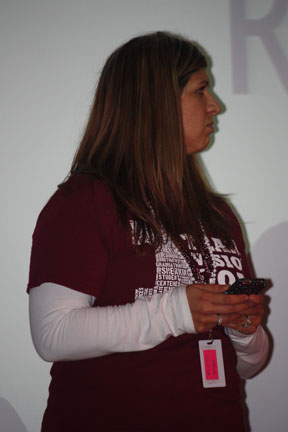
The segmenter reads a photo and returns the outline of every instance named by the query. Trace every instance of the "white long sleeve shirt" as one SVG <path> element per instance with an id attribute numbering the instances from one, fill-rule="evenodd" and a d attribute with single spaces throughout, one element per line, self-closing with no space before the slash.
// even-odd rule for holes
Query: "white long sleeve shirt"
<path id="1" fill-rule="evenodd" d="M 117 352 L 125 352 L 147 350 L 161 343 L 170 336 L 178 336 L 184 333 L 196 333 L 187 298 L 185 286 L 179 287 L 163 294 L 156 294 L 150 297 L 137 298 L 135 302 L 119 306 L 92 307 L 95 297 L 74 290 L 58 284 L 47 282 L 30 290 L 29 300 L 30 322 L 33 342 L 38 353 L 45 361 L 69 361 L 93 358 Z M 260 325 L 255 333 L 247 336 L 229 328 L 225 329 L 236 351 L 238 360 L 237 368 L 241 378 L 248 378 L 260 370 L 266 359 L 268 351 L 268 339 L 263 329 Z"/>

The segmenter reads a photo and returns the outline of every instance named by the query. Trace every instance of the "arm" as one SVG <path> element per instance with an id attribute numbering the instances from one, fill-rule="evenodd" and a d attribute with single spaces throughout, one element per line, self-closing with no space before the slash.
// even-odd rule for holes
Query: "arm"
<path id="1" fill-rule="evenodd" d="M 30 290 L 29 307 L 31 332 L 34 345 L 38 353 L 44 360 L 49 361 L 80 360 L 110 354 L 115 352 L 139 351 L 154 347 L 170 336 L 177 336 L 183 333 L 196 333 L 185 291 L 185 287 L 179 287 L 161 295 L 154 295 L 150 298 L 137 299 L 135 303 L 122 306 L 92 307 L 95 298 L 63 286 L 51 283 L 45 283 Z M 268 341 L 264 330 L 259 326 L 256 332 L 248 336 L 230 328 L 225 328 L 226 332 L 230 337 L 238 356 L 237 370 L 242 378 L 247 378 L 256 373 L 263 365 L 267 356 L 268 348 Z"/>
<path id="2" fill-rule="evenodd" d="M 267 358 L 269 345 L 267 336 L 261 325 L 261 320 L 264 312 L 263 305 L 263 296 L 259 295 L 251 295 L 250 297 L 243 295 L 223 295 L 222 293 L 226 288 L 220 285 L 204 285 L 196 284 L 186 286 L 188 300 L 196 332 L 202 332 L 214 327 L 217 322 L 217 314 L 221 314 L 226 333 L 230 338 L 236 352 L 238 360 L 237 365 L 237 369 L 240 376 L 244 379 L 251 377 L 261 369 Z M 246 328 L 242 327 L 246 320 L 245 314 L 250 316 L 251 324 Z"/>
<path id="3" fill-rule="evenodd" d="M 230 337 L 232 343 L 236 351 L 238 359 L 237 366 L 238 374 L 244 379 L 249 378 L 257 373 L 263 366 L 267 358 L 269 346 L 268 338 L 261 324 L 261 322 L 264 311 L 263 302 L 264 304 L 264 296 L 260 295 L 251 295 L 249 298 L 249 307 L 245 313 L 248 315 L 251 323 L 247 328 L 243 327 L 242 319 L 227 323 L 227 327 L 225 327 L 226 334 Z"/>
<path id="4" fill-rule="evenodd" d="M 249 335 L 246 335 L 230 328 L 226 327 L 225 330 L 226 334 L 229 336 L 237 354 L 238 361 L 237 364 L 237 369 L 239 374 L 241 378 L 245 379 L 249 378 L 257 373 L 263 366 L 266 360 L 268 353 L 269 344 L 267 335 L 261 325 L 259 325 L 254 333 Z"/>
<path id="5" fill-rule="evenodd" d="M 38 353 L 45 361 L 81 360 L 105 355 L 117 352 L 137 351 L 149 349 L 157 345 L 170 336 L 177 336 L 183 333 L 191 333 L 195 331 L 184 287 L 173 289 L 165 293 L 137 299 L 134 303 L 121 306 L 91 307 L 95 301 L 94 297 L 54 283 L 45 283 L 31 289 L 29 297 L 29 308 L 31 332 L 34 345 Z"/>

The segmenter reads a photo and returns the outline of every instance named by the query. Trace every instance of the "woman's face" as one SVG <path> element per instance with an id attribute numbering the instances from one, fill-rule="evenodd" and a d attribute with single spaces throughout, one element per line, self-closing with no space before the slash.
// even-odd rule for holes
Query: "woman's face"
<path id="1" fill-rule="evenodd" d="M 202 69 L 194 73 L 193 73 L 182 91 L 181 100 L 182 119 L 184 134 L 184 140 L 187 152 L 187 154 L 191 154 L 199 152 L 206 148 L 209 143 L 210 135 L 214 131 L 213 126 L 213 116 L 219 114 L 220 110 L 219 104 L 209 92 L 209 79 L 205 69 Z"/>

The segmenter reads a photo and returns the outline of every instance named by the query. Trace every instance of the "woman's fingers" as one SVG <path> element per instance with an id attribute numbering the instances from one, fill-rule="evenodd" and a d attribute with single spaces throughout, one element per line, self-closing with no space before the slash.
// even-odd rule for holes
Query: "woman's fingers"
<path id="1" fill-rule="evenodd" d="M 240 332 L 247 335 L 252 334 L 256 331 L 257 327 L 261 324 L 261 319 L 258 317 L 247 316 L 247 317 L 244 316 L 239 322 L 235 322 L 227 323 L 226 326 L 227 327 L 231 328 Z"/>
<path id="2" fill-rule="evenodd" d="M 237 299 L 230 299 L 226 297 L 229 296 L 221 293 L 228 287 L 225 285 L 208 285 L 194 284 L 186 287 L 187 297 L 195 329 L 197 333 L 209 331 L 209 329 L 217 326 L 218 318 L 217 314 L 233 314 L 232 318 L 240 317 L 239 313 L 248 308 L 247 301 L 249 296 L 241 296 Z M 232 320 L 225 317 L 225 321 L 229 321 Z"/>
<path id="3" fill-rule="evenodd" d="M 219 323 L 219 316 L 221 315 L 220 321 L 222 325 L 230 327 L 247 334 L 254 332 L 260 323 L 264 311 L 262 306 L 263 300 L 262 296 L 232 295 L 222 294 L 228 286 L 226 285 L 211 285 L 193 284 L 186 287 L 187 297 L 191 312 L 196 332 L 198 333 L 208 331 Z M 247 326 L 247 315 L 253 316 L 253 321 Z"/>
<path id="4" fill-rule="evenodd" d="M 237 322 L 241 319 L 242 315 L 240 314 L 233 314 L 225 315 L 221 314 L 199 315 L 195 314 L 194 317 L 192 313 L 192 315 L 195 328 L 195 329 L 197 333 L 209 331 L 210 329 L 215 327 L 219 322 L 219 317 L 221 317 L 220 321 L 222 321 L 220 325 L 225 326 L 230 322 L 234 323 L 236 320 Z"/>
<path id="5" fill-rule="evenodd" d="M 256 295 L 250 295 L 249 298 L 249 302 L 254 305 L 263 305 L 264 303 L 264 296 L 260 294 Z"/>
<path id="6" fill-rule="evenodd" d="M 196 284 L 194 285 L 187 285 L 186 290 L 187 296 L 191 311 L 192 310 L 196 310 L 200 311 L 204 314 L 223 313 L 235 313 L 243 311 L 247 307 L 247 303 L 250 297 L 246 295 L 234 295 L 221 294 L 226 289 L 227 285 L 223 286 L 219 285 L 200 285 Z M 215 290 L 213 289 L 215 286 Z"/>
<path id="7" fill-rule="evenodd" d="M 255 332 L 257 328 L 261 323 L 262 317 L 264 313 L 264 308 L 263 306 L 264 298 L 260 299 L 260 297 L 257 301 L 257 306 L 255 303 L 246 311 L 244 315 L 242 315 L 236 319 L 229 320 L 226 324 L 226 326 L 234 329 L 244 334 L 251 334 Z"/>
<path id="8" fill-rule="evenodd" d="M 201 289 L 201 290 L 214 293 L 221 293 L 225 291 L 225 290 L 229 288 L 229 284 L 224 285 L 222 284 L 199 284 L 198 283 L 194 284 L 188 285 L 188 287 Z"/>

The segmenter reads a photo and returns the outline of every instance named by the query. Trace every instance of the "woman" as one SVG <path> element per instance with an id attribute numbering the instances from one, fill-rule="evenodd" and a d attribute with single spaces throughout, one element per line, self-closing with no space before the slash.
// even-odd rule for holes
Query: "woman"
<path id="1" fill-rule="evenodd" d="M 43 420 L 42 431 L 154 431 L 227 430 L 244 431 L 239 386 L 240 376 L 246 378 L 256 373 L 264 363 L 267 353 L 267 338 L 260 324 L 263 313 L 263 296 L 230 296 L 222 293 L 237 278 L 248 277 L 249 273 L 240 226 L 224 198 L 211 190 L 197 162 L 196 154 L 207 147 L 213 128 L 213 119 L 220 111 L 219 104 L 210 93 L 205 58 L 191 42 L 167 33 L 157 32 L 133 39 L 116 50 L 107 61 L 101 75 L 88 124 L 68 178 L 55 193 L 41 213 L 34 233 L 29 280 L 31 332 L 36 349 L 44 360 L 54 361 L 48 404 Z M 216 382 L 216 387 L 205 388 L 201 373 L 198 342 L 213 339 L 222 343 L 226 385 Z"/>

